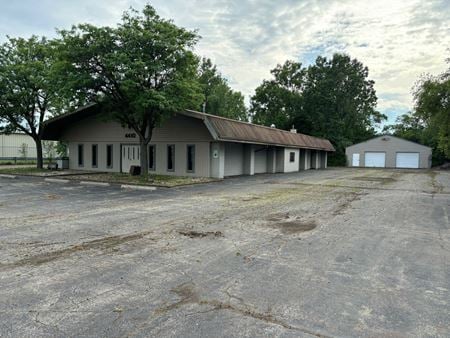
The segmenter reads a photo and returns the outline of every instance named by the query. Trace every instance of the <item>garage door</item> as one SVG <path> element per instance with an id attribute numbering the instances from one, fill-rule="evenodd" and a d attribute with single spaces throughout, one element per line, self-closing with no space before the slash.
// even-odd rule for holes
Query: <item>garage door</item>
<path id="1" fill-rule="evenodd" d="M 365 167 L 385 167 L 385 153 L 383 152 L 366 152 L 365 155 Z"/>
<path id="2" fill-rule="evenodd" d="M 396 156 L 396 167 L 399 168 L 419 168 L 419 153 L 397 153 Z"/>

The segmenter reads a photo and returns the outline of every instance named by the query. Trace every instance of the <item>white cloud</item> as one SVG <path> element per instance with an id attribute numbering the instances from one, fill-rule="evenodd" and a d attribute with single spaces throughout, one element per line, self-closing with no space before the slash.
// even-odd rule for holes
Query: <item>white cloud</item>
<path id="1" fill-rule="evenodd" d="M 181 1 L 156 0 L 151 3 L 163 17 L 174 19 L 175 23 L 191 29 L 197 29 L 202 38 L 197 47 L 199 54 L 212 58 L 229 81 L 232 87 L 250 96 L 263 79 L 270 76 L 269 71 L 278 63 L 282 63 L 287 59 L 295 59 L 307 63 L 313 62 L 317 55 L 330 55 L 334 52 L 346 52 L 368 66 L 379 97 L 379 109 L 388 113 L 393 120 L 395 115 L 412 108 L 411 88 L 421 73 L 441 73 L 446 67 L 444 60 L 450 56 L 450 5 L 447 0 L 424 1 L 420 0 L 342 0 L 288 0 L 272 1 L 252 0 L 248 1 L 228 0 L 209 1 L 205 0 Z M 139 9 L 145 4 L 145 0 L 98 0 L 94 2 L 88 0 L 70 1 L 41 1 L 39 6 L 30 0 L 0 5 L 0 40 L 5 35 L 53 34 L 55 27 L 69 27 L 72 23 L 87 22 L 104 25 L 117 23 L 122 12 L 131 6 Z"/>

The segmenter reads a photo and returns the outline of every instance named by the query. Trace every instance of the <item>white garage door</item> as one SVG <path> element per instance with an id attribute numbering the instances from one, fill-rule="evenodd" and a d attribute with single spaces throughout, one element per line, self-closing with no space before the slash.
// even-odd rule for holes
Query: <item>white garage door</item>
<path id="1" fill-rule="evenodd" d="M 419 168 L 419 153 L 397 153 L 396 156 L 396 167 L 399 168 Z"/>
<path id="2" fill-rule="evenodd" d="M 385 167 L 385 153 L 383 152 L 366 152 L 365 155 L 365 167 Z"/>

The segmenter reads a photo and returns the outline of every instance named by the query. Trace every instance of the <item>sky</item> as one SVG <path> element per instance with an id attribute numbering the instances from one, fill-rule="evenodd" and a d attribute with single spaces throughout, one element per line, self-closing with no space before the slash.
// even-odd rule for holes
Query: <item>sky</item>
<path id="1" fill-rule="evenodd" d="M 270 70 L 289 59 L 309 65 L 320 55 L 329 57 L 337 52 L 346 53 L 360 61 L 369 68 L 369 77 L 374 80 L 378 99 L 378 110 L 388 115 L 388 123 L 393 123 L 397 117 L 413 108 L 412 88 L 419 77 L 425 74 L 439 74 L 449 67 L 445 60 L 450 57 L 450 0 L 252 0 L 156 0 L 151 2 L 136 0 L 0 0 L 0 42 L 5 41 L 7 35 L 26 37 L 33 35 L 56 36 L 55 29 L 69 28 L 73 24 L 86 22 L 98 25 L 113 25 L 119 22 L 123 12 L 131 7 L 140 10 L 147 3 L 153 6 L 162 17 L 173 20 L 177 25 L 196 31 L 202 37 L 195 49 L 198 54 L 212 59 L 233 89 L 241 91 L 245 95 L 247 103 L 262 80 L 271 78 Z"/>

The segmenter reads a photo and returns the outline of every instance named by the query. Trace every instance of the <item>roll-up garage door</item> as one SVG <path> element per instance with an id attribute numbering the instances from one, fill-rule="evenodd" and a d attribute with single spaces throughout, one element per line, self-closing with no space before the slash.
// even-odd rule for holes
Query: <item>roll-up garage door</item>
<path id="1" fill-rule="evenodd" d="M 419 168 L 419 153 L 402 153 L 400 152 L 396 154 L 396 167 L 399 168 Z"/>
<path id="2" fill-rule="evenodd" d="M 365 155 L 365 167 L 385 167 L 385 153 L 383 152 L 366 152 Z"/>

